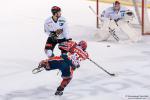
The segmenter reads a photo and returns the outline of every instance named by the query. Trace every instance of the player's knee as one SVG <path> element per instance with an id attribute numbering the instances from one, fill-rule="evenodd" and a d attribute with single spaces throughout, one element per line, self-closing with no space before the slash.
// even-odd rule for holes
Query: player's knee
<path id="1" fill-rule="evenodd" d="M 45 50 L 45 52 L 49 59 L 50 58 L 54 56 L 54 55 L 52 50 Z"/>

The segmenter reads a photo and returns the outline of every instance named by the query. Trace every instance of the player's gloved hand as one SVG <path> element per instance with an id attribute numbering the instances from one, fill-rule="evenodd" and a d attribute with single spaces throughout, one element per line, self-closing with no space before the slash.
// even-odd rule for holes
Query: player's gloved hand
<path id="1" fill-rule="evenodd" d="M 74 70 L 80 67 L 80 65 L 76 65 L 78 66 L 72 66 L 73 71 Z"/>
<path id="2" fill-rule="evenodd" d="M 114 22 L 118 22 L 121 18 L 118 18 L 113 20 L 116 21 Z"/>
<path id="3" fill-rule="evenodd" d="M 80 67 L 79 63 L 76 67 L 77 68 L 79 68 Z"/>
<path id="4" fill-rule="evenodd" d="M 64 39 L 63 37 L 62 42 L 67 42 L 72 40 L 72 38 L 66 39 L 65 37 Z"/>
<path id="5" fill-rule="evenodd" d="M 73 70 L 74 70 L 80 67 L 79 63 L 78 65 L 74 66 L 72 66 Z"/>
<path id="6" fill-rule="evenodd" d="M 57 43 L 67 42 L 73 39 L 71 38 L 68 39 L 64 38 L 62 39 L 57 39 Z"/>
<path id="7" fill-rule="evenodd" d="M 72 38 L 68 38 L 70 39 L 66 39 L 67 42 L 72 40 Z"/>
<path id="8" fill-rule="evenodd" d="M 58 36 L 57 37 L 56 32 L 52 31 L 53 32 L 50 32 L 49 36 L 53 42 L 58 42 L 56 41 Z"/>
<path id="9" fill-rule="evenodd" d="M 63 31 L 63 29 L 57 29 L 55 32 L 58 37 Z"/>
<path id="10" fill-rule="evenodd" d="M 126 14 L 129 16 L 133 16 L 134 15 L 132 11 L 126 11 Z"/>
<path id="11" fill-rule="evenodd" d="M 51 31 L 49 35 L 51 37 L 57 37 L 56 32 L 55 31 Z"/>
<path id="12" fill-rule="evenodd" d="M 51 31 L 49 36 L 51 37 L 53 42 L 57 42 L 57 37 L 64 31 L 62 29 L 58 29 L 55 31 Z"/>

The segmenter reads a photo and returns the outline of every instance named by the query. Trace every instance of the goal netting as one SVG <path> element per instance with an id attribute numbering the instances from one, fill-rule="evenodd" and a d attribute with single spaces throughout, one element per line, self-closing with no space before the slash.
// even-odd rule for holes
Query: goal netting
<path id="1" fill-rule="evenodd" d="M 150 15 L 149 17 L 150 13 L 150 9 L 149 11 L 150 4 L 150 0 L 132 0 L 133 6 L 135 10 L 136 15 L 138 20 L 138 24 L 141 25 L 141 30 L 142 34 L 150 34 Z"/>

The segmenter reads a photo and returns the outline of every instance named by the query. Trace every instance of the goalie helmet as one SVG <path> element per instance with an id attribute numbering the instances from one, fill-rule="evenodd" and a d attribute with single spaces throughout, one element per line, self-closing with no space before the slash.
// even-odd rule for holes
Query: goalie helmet
<path id="1" fill-rule="evenodd" d="M 78 45 L 79 46 L 83 49 L 81 50 L 86 50 L 87 46 L 87 45 L 86 41 L 83 41 L 83 40 L 79 42 Z"/>
<path id="2" fill-rule="evenodd" d="M 113 9 L 115 10 L 119 10 L 120 8 L 120 2 L 119 1 L 115 1 L 113 4 Z"/>
<path id="3" fill-rule="evenodd" d="M 114 4 L 114 5 L 119 4 L 121 3 L 119 1 L 115 1 Z"/>
<path id="4" fill-rule="evenodd" d="M 61 10 L 61 8 L 57 6 L 53 6 L 51 9 L 52 14 L 55 15 L 55 13 L 62 11 Z"/>

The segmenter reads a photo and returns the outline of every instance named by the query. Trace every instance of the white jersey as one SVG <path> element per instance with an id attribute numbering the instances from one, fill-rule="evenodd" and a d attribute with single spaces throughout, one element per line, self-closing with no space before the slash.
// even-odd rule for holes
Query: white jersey
<path id="1" fill-rule="evenodd" d="M 107 8 L 107 9 L 103 11 L 101 15 L 103 21 L 106 17 L 107 18 L 114 20 L 118 19 L 119 18 L 123 18 L 126 11 L 128 10 L 130 10 L 125 7 L 120 7 L 120 10 L 118 11 L 116 11 L 112 8 L 114 7 L 111 7 Z"/>
<path id="2" fill-rule="evenodd" d="M 68 31 L 67 24 L 65 18 L 61 17 L 57 19 L 59 20 L 56 22 L 54 21 L 52 17 L 48 17 L 50 18 L 47 18 L 44 24 L 44 29 L 45 33 L 46 33 L 50 36 L 52 35 L 50 34 L 58 29 L 62 29 L 64 31 L 58 36 L 58 40 L 59 39 L 65 38 L 68 39 Z"/>

